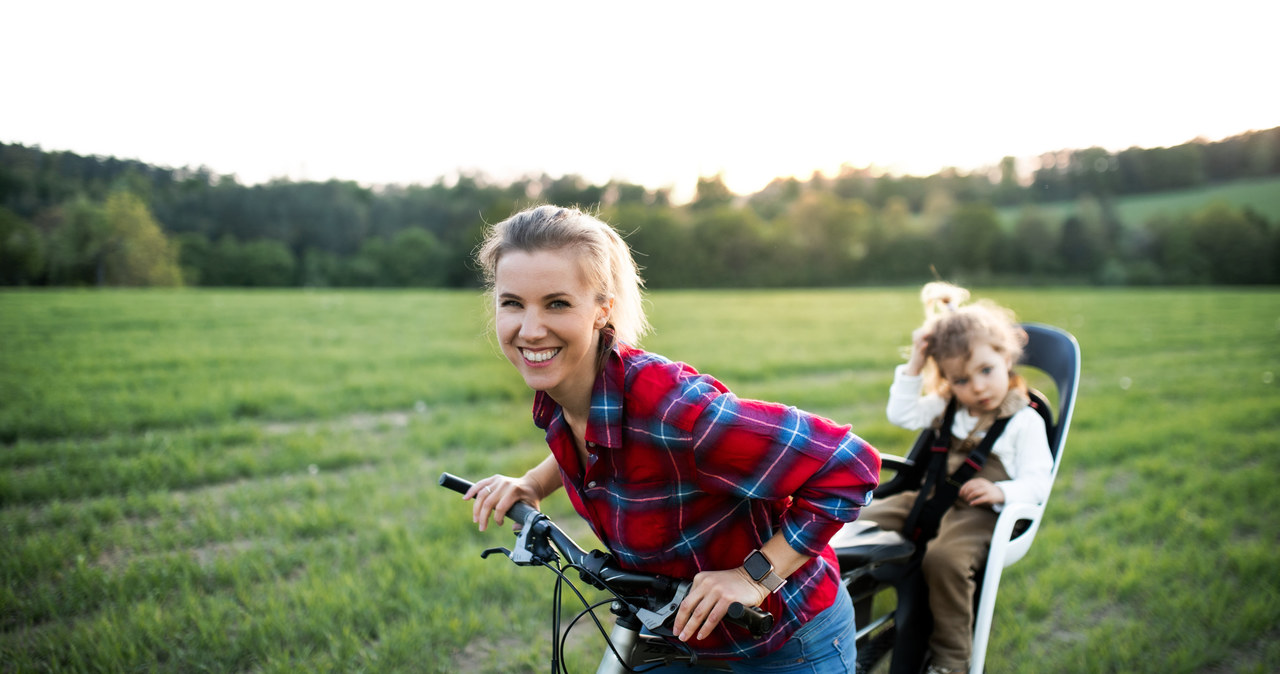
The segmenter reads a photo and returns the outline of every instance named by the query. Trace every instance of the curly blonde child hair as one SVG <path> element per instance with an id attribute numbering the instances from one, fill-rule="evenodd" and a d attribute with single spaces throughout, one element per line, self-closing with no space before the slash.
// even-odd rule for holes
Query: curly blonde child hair
<path id="1" fill-rule="evenodd" d="M 925 313 L 924 329 L 932 336 L 925 351 L 926 360 L 923 370 L 926 390 L 946 397 L 950 395 L 949 385 L 939 371 L 938 361 L 960 357 L 969 358 L 977 344 L 988 344 L 998 353 L 1007 358 L 1011 366 L 1020 360 L 1028 336 L 1018 323 L 1013 311 L 985 299 L 966 305 L 971 293 L 964 288 L 942 281 L 926 283 L 920 294 Z"/>

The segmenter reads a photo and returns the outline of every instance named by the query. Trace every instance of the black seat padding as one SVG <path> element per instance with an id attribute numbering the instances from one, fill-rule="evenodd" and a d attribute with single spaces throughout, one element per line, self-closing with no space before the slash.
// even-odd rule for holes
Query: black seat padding
<path id="1" fill-rule="evenodd" d="M 898 532 L 883 530 L 873 523 L 856 521 L 845 525 L 829 542 L 835 551 L 842 570 L 883 563 L 905 561 L 913 554 L 915 547 Z"/>

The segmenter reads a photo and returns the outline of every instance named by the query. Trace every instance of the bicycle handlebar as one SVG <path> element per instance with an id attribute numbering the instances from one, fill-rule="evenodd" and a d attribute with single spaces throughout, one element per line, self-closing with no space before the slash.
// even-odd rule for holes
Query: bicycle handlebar
<path id="1" fill-rule="evenodd" d="M 444 471 L 439 478 L 439 485 L 462 494 L 464 494 L 475 484 L 473 483 Z M 518 500 L 507 512 L 507 515 L 518 521 L 524 521 L 530 513 L 537 511 L 533 507 L 526 503 Z"/>
<path id="2" fill-rule="evenodd" d="M 578 568 L 582 579 L 596 587 L 620 595 L 633 591 L 654 592 L 681 599 L 687 593 L 690 582 L 662 575 L 635 572 L 619 568 L 610 554 L 595 550 L 588 552 L 580 547 L 545 515 L 525 502 L 516 502 L 507 512 L 507 516 L 523 523 L 521 541 L 530 547 L 535 543 L 526 541 L 525 532 L 545 535 L 570 564 Z M 756 607 L 749 607 L 735 601 L 730 607 L 725 620 L 745 628 L 754 636 L 761 637 L 772 629 L 774 621 L 773 615 Z M 463 494 L 470 490 L 474 483 L 444 471 L 439 478 L 439 485 Z M 514 552 L 502 549 L 516 564 L 531 564 L 536 562 L 533 550 L 518 550 Z M 679 599 L 671 599 L 663 616 L 673 615 Z"/>

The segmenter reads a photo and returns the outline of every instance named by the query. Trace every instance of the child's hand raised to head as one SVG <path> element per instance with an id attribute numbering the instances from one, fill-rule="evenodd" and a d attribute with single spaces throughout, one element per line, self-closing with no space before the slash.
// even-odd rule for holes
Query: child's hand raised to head
<path id="1" fill-rule="evenodd" d="M 931 345 L 932 333 L 928 326 L 917 328 L 912 334 L 912 346 L 910 356 L 907 365 L 907 374 L 911 376 L 918 376 L 921 372 L 926 361 L 926 353 L 929 346 Z"/>

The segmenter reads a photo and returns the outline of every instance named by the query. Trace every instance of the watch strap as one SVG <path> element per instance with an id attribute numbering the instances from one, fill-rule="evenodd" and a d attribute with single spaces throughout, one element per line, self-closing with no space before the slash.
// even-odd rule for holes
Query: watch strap
<path id="1" fill-rule="evenodd" d="M 771 593 L 776 592 L 787 582 L 775 573 L 772 563 L 768 560 L 760 550 L 755 550 L 747 556 L 747 560 L 744 560 L 744 565 L 754 557 L 757 557 L 769 566 L 766 571 L 758 576 L 754 575 L 748 570 L 748 574 L 756 582 L 763 586 Z"/>

